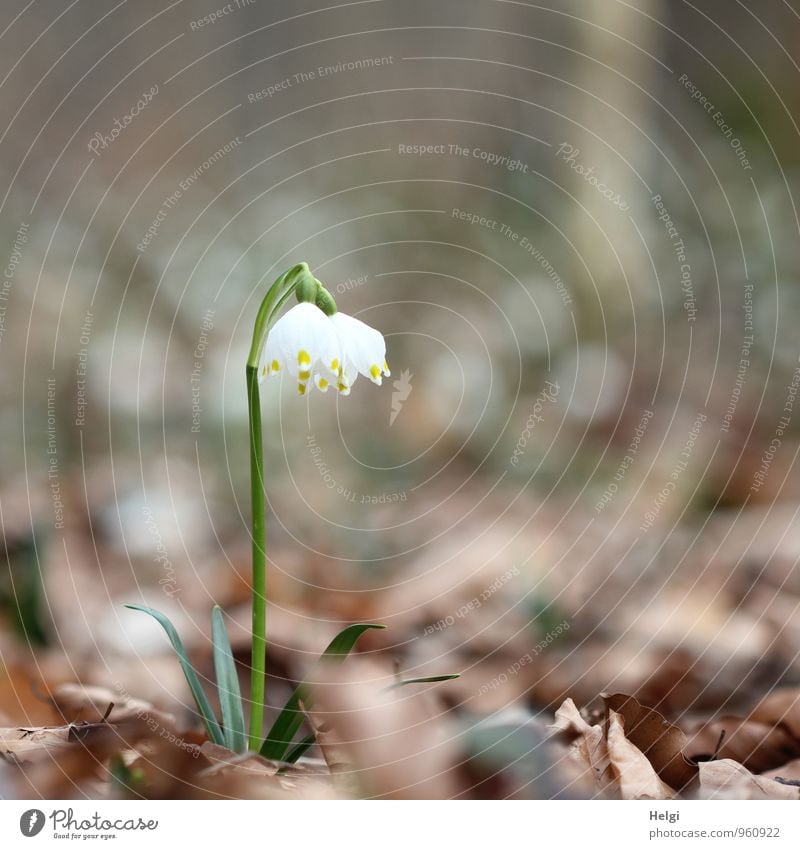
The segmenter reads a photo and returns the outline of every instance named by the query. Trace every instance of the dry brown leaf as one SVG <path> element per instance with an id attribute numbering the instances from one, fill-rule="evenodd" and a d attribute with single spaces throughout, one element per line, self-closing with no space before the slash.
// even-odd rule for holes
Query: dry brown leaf
<path id="1" fill-rule="evenodd" d="M 202 776 L 210 776 L 222 773 L 230 773 L 234 767 L 236 771 L 242 771 L 252 776 L 259 775 L 276 775 L 280 765 L 253 752 L 237 753 L 225 747 L 206 741 L 200 748 L 200 752 L 211 764 L 198 773 Z"/>
<path id="2" fill-rule="evenodd" d="M 314 720 L 334 734 L 342 753 L 335 756 L 338 763 L 355 765 L 350 777 L 357 780 L 363 792 L 372 797 L 424 799 L 452 798 L 461 791 L 454 768 L 458 758 L 453 743 L 454 734 L 445 721 L 446 710 L 434 690 L 416 691 L 410 687 L 390 689 L 394 679 L 392 672 L 374 662 L 355 657 L 343 666 L 326 669 L 326 677 L 313 688 Z"/>
<path id="3" fill-rule="evenodd" d="M 800 788 L 783 784 L 771 778 L 755 775 L 740 764 L 730 759 L 724 759 L 701 763 L 699 769 L 701 792 L 702 797 L 708 799 L 800 799 Z"/>
<path id="4" fill-rule="evenodd" d="M 786 730 L 798 740 L 800 740 L 800 688 L 785 688 L 774 691 L 762 700 L 749 714 L 748 719 L 766 724 L 783 726 Z"/>
<path id="5" fill-rule="evenodd" d="M 207 742 L 200 747 L 201 754 L 211 765 L 200 769 L 193 782 L 193 795 L 200 798 L 212 795 L 223 798 L 266 799 L 289 798 L 322 799 L 338 798 L 329 777 L 321 770 L 302 765 L 283 765 L 252 752 L 238 754 L 224 747 Z"/>
<path id="6" fill-rule="evenodd" d="M 171 731 L 175 731 L 176 721 L 174 715 L 157 710 L 151 703 L 121 694 L 105 687 L 68 683 L 55 686 L 51 692 L 52 701 L 56 709 L 65 720 L 72 723 L 80 721 L 98 722 L 108 715 L 108 719 L 116 723 L 122 723 L 132 719 L 143 720 Z M 108 712 L 112 704 L 112 711 Z"/>
<path id="7" fill-rule="evenodd" d="M 777 779 L 783 779 L 787 781 L 800 781 L 800 759 L 796 759 L 772 770 L 762 773 L 762 777 Z"/>
<path id="8" fill-rule="evenodd" d="M 316 712 L 307 710 L 305 705 L 301 701 L 300 706 L 306 716 L 307 720 L 315 735 L 317 744 L 321 750 L 326 765 L 340 794 L 346 797 L 356 797 L 359 793 L 360 788 L 356 779 L 356 770 L 351 756 L 334 729 L 329 723 Z"/>
<path id="9" fill-rule="evenodd" d="M 643 706 L 634 697 L 623 694 L 602 694 L 607 709 L 621 714 L 624 720 L 626 737 L 646 756 L 661 779 L 675 789 L 680 790 L 697 776 L 697 767 L 686 759 L 683 752 L 688 740 L 681 730 L 669 722 L 656 710 Z"/>
<path id="10" fill-rule="evenodd" d="M 10 728 L 0 729 L 0 754 L 16 762 L 23 762 L 30 760 L 32 756 L 67 748 L 73 745 L 74 741 L 70 736 L 72 726 L 67 726 L 32 728 Z"/>
<path id="11" fill-rule="evenodd" d="M 621 799 L 663 799 L 674 798 L 675 792 L 661 780 L 648 759 L 626 736 L 622 717 L 614 711 L 609 711 L 606 741 L 609 760 L 617 778 Z"/>
<path id="12" fill-rule="evenodd" d="M 101 798 L 109 792 L 108 772 L 105 766 L 109 752 L 102 744 L 98 749 L 76 746 L 57 751 L 52 754 L 36 757 L 16 768 L 15 781 L 18 798 L 68 799 L 75 798 Z"/>
<path id="13" fill-rule="evenodd" d="M 22 798 L 40 797 L 61 799 L 85 797 L 100 798 L 107 796 L 111 788 L 107 766 L 110 755 L 127 750 L 153 735 L 145 724 L 135 720 L 129 720 L 120 725 L 106 722 L 68 724 L 64 726 L 21 729 L 0 729 L 0 754 L 20 765 L 14 776 Z"/>
<path id="14" fill-rule="evenodd" d="M 615 778 L 612 772 L 607 743 L 602 725 L 590 725 L 583 717 L 572 699 L 568 698 L 556 712 L 556 718 L 553 728 L 572 743 L 571 756 L 578 766 L 590 774 L 598 789 L 605 789 L 614 783 Z"/>
<path id="15" fill-rule="evenodd" d="M 561 732 L 569 741 L 573 741 L 591 729 L 592 727 L 584 718 L 571 698 L 567 698 L 555 713 L 555 720 L 551 728 L 558 732 Z"/>
<path id="16" fill-rule="evenodd" d="M 777 767 L 800 756 L 800 743 L 780 727 L 739 717 L 728 716 L 709 722 L 698 728 L 689 740 L 683 753 L 694 760 L 729 759 L 737 761 L 750 771 L 760 773 Z"/>

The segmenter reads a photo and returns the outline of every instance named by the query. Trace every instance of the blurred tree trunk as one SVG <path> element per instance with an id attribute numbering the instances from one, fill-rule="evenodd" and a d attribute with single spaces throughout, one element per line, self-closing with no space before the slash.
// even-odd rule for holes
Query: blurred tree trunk
<path id="1" fill-rule="evenodd" d="M 582 10 L 583 22 L 578 31 L 578 49 L 591 58 L 582 60 L 577 84 L 589 94 L 583 96 L 583 111 L 574 117 L 583 125 L 578 134 L 579 162 L 628 205 L 627 211 L 614 204 L 586 179 L 578 179 L 577 199 L 583 207 L 576 216 L 577 246 L 594 279 L 594 285 L 615 314 L 629 313 L 629 295 L 636 302 L 638 292 L 652 285 L 652 271 L 647 253 L 630 219 L 649 205 L 648 192 L 642 181 L 650 187 L 649 195 L 658 191 L 653 182 L 657 151 L 647 137 L 654 138 L 657 105 L 648 94 L 658 100 L 659 66 L 651 56 L 659 58 L 663 40 L 660 28 L 644 15 L 662 19 L 664 0 L 642 0 L 635 9 L 620 3 L 586 3 Z M 582 311 L 586 322 L 585 331 L 596 335 L 602 324 L 597 308 Z M 596 293 L 590 291 L 588 303 L 596 305 Z"/>

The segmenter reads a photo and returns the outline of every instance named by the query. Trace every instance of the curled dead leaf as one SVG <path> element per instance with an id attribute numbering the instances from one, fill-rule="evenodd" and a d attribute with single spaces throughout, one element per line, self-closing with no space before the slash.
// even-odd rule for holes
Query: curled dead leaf
<path id="1" fill-rule="evenodd" d="M 596 788 L 601 791 L 610 787 L 615 781 L 603 728 L 599 725 L 590 725 L 583 717 L 572 699 L 568 697 L 556 712 L 556 719 L 552 728 L 566 740 L 571 743 L 570 757 L 580 770 L 590 778 Z"/>
<path id="2" fill-rule="evenodd" d="M 297 798 L 308 799 L 328 799 L 337 798 L 337 794 L 325 768 L 310 768 L 303 764 L 285 765 L 265 758 L 253 752 L 236 753 L 222 746 L 206 742 L 200 748 L 201 755 L 200 768 L 192 783 L 192 795 L 200 798 L 212 795 L 224 798 L 265 799 Z"/>
<path id="3" fill-rule="evenodd" d="M 762 773 L 763 777 L 779 780 L 796 782 L 800 782 L 800 759 L 796 759 L 771 770 Z"/>
<path id="4" fill-rule="evenodd" d="M 780 726 L 800 742 L 800 688 L 783 688 L 774 691 L 764 698 L 749 714 L 748 719 L 767 724 Z"/>
<path id="5" fill-rule="evenodd" d="M 700 763 L 699 769 L 701 796 L 707 799 L 800 799 L 800 788 L 782 783 L 771 778 L 754 774 L 732 759 L 723 759 Z"/>
<path id="6" fill-rule="evenodd" d="M 156 709 L 151 703 L 132 697 L 126 693 L 121 693 L 102 686 L 83 685 L 74 683 L 63 683 L 51 689 L 51 699 L 54 706 L 61 716 L 68 722 L 97 722 L 107 718 L 118 724 L 131 720 L 143 720 L 171 731 L 175 731 L 177 721 L 173 715 Z"/>
<path id="7" fill-rule="evenodd" d="M 690 783 L 697 775 L 697 766 L 688 760 L 683 753 L 688 740 L 681 729 L 669 722 L 657 711 L 641 704 L 635 697 L 623 694 L 602 694 L 607 710 L 619 713 L 624 718 L 625 735 L 647 758 L 660 778 L 674 789 L 680 790 Z"/>
<path id="8" fill-rule="evenodd" d="M 728 716 L 706 723 L 696 730 L 687 743 L 683 753 L 697 762 L 718 759 L 729 759 L 737 761 L 750 771 L 760 773 L 780 766 L 800 756 L 800 743 L 781 727 L 740 717 Z"/>
<path id="9" fill-rule="evenodd" d="M 75 741 L 70 738 L 71 725 L 55 727 L 27 728 L 10 728 L 0 729 L 0 754 L 10 760 L 17 762 L 24 762 L 39 754 L 67 748 Z"/>
<path id="10" fill-rule="evenodd" d="M 622 799 L 665 799 L 674 798 L 675 792 L 664 782 L 659 777 L 648 758 L 626 737 L 622 716 L 614 711 L 609 711 L 606 740 L 609 760 L 616 776 L 620 793 Z"/>

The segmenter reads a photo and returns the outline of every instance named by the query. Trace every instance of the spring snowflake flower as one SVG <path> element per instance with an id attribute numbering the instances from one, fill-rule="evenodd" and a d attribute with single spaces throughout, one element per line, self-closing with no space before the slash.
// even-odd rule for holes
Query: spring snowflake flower
<path id="1" fill-rule="evenodd" d="M 301 280 L 303 289 L 298 283 L 298 297 L 301 301 L 278 320 L 268 333 L 259 369 L 259 380 L 275 374 L 286 373 L 296 381 L 299 394 L 303 395 L 314 385 L 324 393 L 332 383 L 341 394 L 348 395 L 359 373 L 381 386 L 383 376 L 390 376 L 386 356 L 386 343 L 381 333 L 358 319 L 338 312 L 331 296 L 314 278 Z"/>
<path id="2" fill-rule="evenodd" d="M 337 332 L 329 317 L 313 303 L 304 302 L 296 305 L 286 313 L 274 324 L 267 338 L 259 371 L 259 381 L 268 376 L 284 372 L 297 381 L 298 394 L 304 395 L 311 381 L 322 391 L 326 391 L 331 382 L 338 382 L 343 363 L 342 348 Z"/>
<path id="3" fill-rule="evenodd" d="M 345 395 L 349 394 L 351 388 L 359 373 L 367 377 L 375 383 L 381 385 L 383 376 L 391 376 L 386 359 L 386 344 L 382 333 L 353 317 L 336 311 L 328 320 L 335 328 L 341 347 L 341 361 L 336 385 L 339 392 Z"/>

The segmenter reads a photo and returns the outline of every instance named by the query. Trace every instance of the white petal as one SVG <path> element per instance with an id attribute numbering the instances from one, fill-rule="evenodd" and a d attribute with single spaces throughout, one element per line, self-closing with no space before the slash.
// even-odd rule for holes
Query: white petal
<path id="1" fill-rule="evenodd" d="M 260 377 L 285 371 L 301 385 L 308 383 L 314 372 L 336 376 L 342 359 L 339 339 L 327 316 L 315 304 L 301 303 L 293 307 L 276 322 L 268 335 L 259 372 Z"/>
<path id="2" fill-rule="evenodd" d="M 334 324 L 342 347 L 343 361 L 342 382 L 350 387 L 355 380 L 356 374 L 361 373 L 380 386 L 383 377 L 390 374 L 386 360 L 386 345 L 382 334 L 354 317 L 338 312 L 329 319 Z"/>

